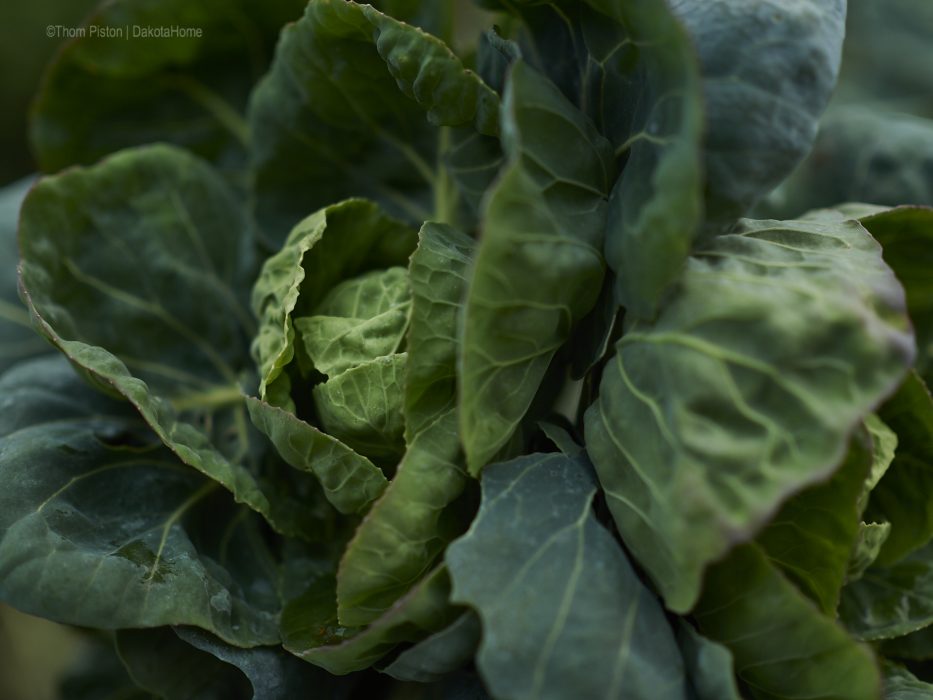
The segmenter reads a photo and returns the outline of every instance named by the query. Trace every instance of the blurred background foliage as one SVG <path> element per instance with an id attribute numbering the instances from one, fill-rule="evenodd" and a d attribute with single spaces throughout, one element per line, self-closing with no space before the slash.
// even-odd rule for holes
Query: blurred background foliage
<path id="1" fill-rule="evenodd" d="M 43 70 L 62 40 L 47 37 L 46 30 L 48 25 L 77 26 L 96 4 L 98 0 L 4 0 L 0 5 L 0 64 L 4 67 L 0 74 L 0 102 L 4 108 L 0 112 L 0 184 L 6 184 L 35 171 L 35 167 L 26 136 L 28 108 L 40 80 Z"/>
<path id="2" fill-rule="evenodd" d="M 933 204 L 933 0 L 850 0 L 842 76 L 836 95 L 825 117 L 815 150 L 790 179 L 758 207 L 757 215 L 789 218 L 816 207 L 857 200 L 880 204 Z M 55 698 L 99 698 L 102 685 L 110 686 L 110 698 L 144 697 L 134 690 L 107 641 L 0 606 L 0 700 L 51 700 Z M 0 112 L 0 186 L 10 183 L 37 170 L 26 136 L 29 105 L 46 66 L 63 40 L 46 37 L 47 25 L 77 26 L 97 2 L 93 0 L 3 0 L 0 4 L 0 92 L 3 108 Z M 471 35 L 476 27 L 457 26 L 460 35 Z M 474 22 L 476 16 L 459 13 L 458 22 Z"/>

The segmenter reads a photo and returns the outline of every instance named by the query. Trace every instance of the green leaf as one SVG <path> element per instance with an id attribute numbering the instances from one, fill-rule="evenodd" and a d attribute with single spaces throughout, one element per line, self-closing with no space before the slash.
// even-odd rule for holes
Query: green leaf
<path id="1" fill-rule="evenodd" d="M 503 129 L 509 164 L 486 201 L 483 233 L 473 265 L 465 309 L 459 388 L 461 433 L 470 470 L 475 475 L 508 440 L 526 412 L 557 349 L 568 339 L 573 325 L 587 314 L 597 299 L 605 268 L 601 253 L 607 195 L 612 174 L 608 142 L 598 135 L 589 120 L 563 97 L 554 85 L 520 61 L 513 67 L 503 107 Z M 566 151 L 576 154 L 572 160 L 562 156 Z M 554 143 L 564 144 L 557 152 Z"/>
<path id="2" fill-rule="evenodd" d="M 77 662 L 58 682 L 58 697 L 74 700 L 157 700 L 155 696 L 139 688 L 129 676 L 125 667 L 109 639 L 93 638 L 86 641 L 84 650 Z"/>
<path id="3" fill-rule="evenodd" d="M 933 206 L 933 184 L 928 173 L 928 164 L 933 154 L 933 121 L 887 109 L 873 109 L 862 104 L 832 108 L 820 125 L 819 133 L 810 155 L 791 177 L 763 204 L 768 215 L 797 216 L 811 209 L 835 206 L 842 202 L 860 202 L 891 206 L 906 204 Z"/>
<path id="4" fill-rule="evenodd" d="M 396 353 L 363 363 L 315 386 L 312 393 L 321 424 L 326 431 L 378 464 L 395 465 L 404 452 L 404 377 L 408 353 Z"/>
<path id="5" fill-rule="evenodd" d="M 405 390 L 405 406 L 406 438 L 409 442 L 439 415 L 449 409 L 456 393 L 457 336 L 468 267 L 472 258 L 475 245 L 472 239 L 449 226 L 428 222 L 421 230 L 419 246 L 410 259 L 409 276 L 412 293 L 411 323 L 408 339 L 408 360 Z"/>
<path id="6" fill-rule="evenodd" d="M 386 270 L 372 271 L 342 282 L 333 288 L 317 308 L 312 316 L 295 319 L 294 323 L 304 344 L 308 356 L 317 370 L 331 378 L 373 359 L 399 352 L 406 335 L 411 303 L 411 293 L 405 268 L 393 267 Z"/>
<path id="7" fill-rule="evenodd" d="M 586 441 L 623 541 L 660 589 L 670 610 L 685 613 L 697 599 L 704 567 L 723 556 L 736 542 L 750 539 L 780 503 L 805 486 L 827 478 L 842 461 L 849 436 L 864 416 L 898 385 L 913 358 L 913 341 L 904 311 L 903 291 L 881 258 L 880 248 L 857 222 L 828 221 L 760 222 L 746 220 L 734 233 L 712 239 L 694 254 L 667 305 L 654 323 L 630 323 L 603 375 L 598 400 L 586 414 Z"/>
<path id="8" fill-rule="evenodd" d="M 280 27 L 300 14 L 304 0 L 232 0 L 170 0 L 154 3 L 137 0 L 123 0 L 104 5 L 88 20 L 85 35 L 64 44 L 46 72 L 33 108 L 30 137 L 41 168 L 48 173 L 76 164 L 88 164 L 122 148 L 156 142 L 168 142 L 186 148 L 226 169 L 243 170 L 248 132 L 244 116 L 248 96 L 253 84 L 267 69 Z M 190 36 L 150 38 L 133 36 L 134 31 L 180 27 Z"/>
<path id="9" fill-rule="evenodd" d="M 863 575 L 866 569 L 876 561 L 883 546 L 891 531 L 891 524 L 887 522 L 879 523 L 870 523 L 860 522 L 858 534 L 847 569 L 846 578 L 847 582 L 857 581 Z"/>
<path id="10" fill-rule="evenodd" d="M 152 630 L 119 630 L 114 637 L 119 656 L 136 685 L 158 697 L 191 700 L 219 700 L 252 697 L 251 688 L 245 676 L 233 667 L 206 653 L 201 652 L 185 642 L 170 628 L 159 628 Z"/>
<path id="11" fill-rule="evenodd" d="M 484 633 L 476 663 L 493 696 L 547 700 L 553 698 L 686 698 L 683 664 L 672 632 L 655 597 L 640 582 L 614 538 L 597 520 L 591 506 L 597 488 L 585 456 L 570 457 L 556 453 L 530 455 L 488 467 L 483 474 L 483 503 L 469 533 L 449 546 L 446 557 L 453 581 L 453 601 L 470 605 L 479 613 Z"/>
<path id="12" fill-rule="evenodd" d="M 285 648 L 299 657 L 336 675 L 342 675 L 367 668 L 390 652 L 397 645 L 407 642 L 416 642 L 450 624 L 460 612 L 448 604 L 450 585 L 446 569 L 439 567 L 428 574 L 401 599 L 364 629 L 346 627 L 338 622 L 336 606 L 334 602 L 334 580 L 323 581 L 300 598 L 293 601 L 283 610 L 282 627 Z"/>
<path id="13" fill-rule="evenodd" d="M 389 486 L 364 519 L 343 555 L 337 577 L 337 593 L 339 620 L 344 626 L 358 626 L 370 623 L 391 607 L 395 601 L 425 575 L 449 542 L 463 530 L 456 513 L 448 508 L 462 492 L 467 482 L 467 476 L 462 466 L 455 411 L 451 409 L 437 417 L 414 437 Z"/>
<path id="14" fill-rule="evenodd" d="M 880 416 L 898 436 L 898 444 L 893 463 L 872 491 L 866 511 L 866 518 L 880 522 L 891 522 L 891 532 L 879 555 L 879 563 L 886 565 L 894 563 L 910 552 L 926 544 L 933 536 L 933 502 L 929 496 L 933 489 L 933 398 L 923 381 L 915 372 L 911 372 L 896 393 L 881 407 Z"/>
<path id="15" fill-rule="evenodd" d="M 18 361 L 47 352 L 49 345 L 32 329 L 28 313 L 18 297 L 16 264 L 19 254 L 16 235 L 20 206 L 34 180 L 30 176 L 0 189 L 0 260 L 4 261 L 0 274 L 0 374 Z"/>
<path id="16" fill-rule="evenodd" d="M 884 700 L 930 700 L 933 696 L 933 685 L 919 680 L 906 669 L 891 663 L 884 663 Z"/>
<path id="17" fill-rule="evenodd" d="M 183 464 L 159 442 L 128 404 L 111 400 L 85 386 L 62 358 L 56 356 L 23 363 L 0 378 L 0 393 L 6 406 L 0 412 L 0 549 L 0 598 L 23 611 L 69 624 L 106 629 L 184 624 L 203 628 L 236 645 L 276 644 L 279 640 L 275 564 L 264 543 L 262 530 L 250 511 L 235 506 L 217 485 Z"/>
<path id="18" fill-rule="evenodd" d="M 272 400 L 284 393 L 274 387 L 278 380 L 287 389 L 288 376 L 282 372 L 295 360 L 296 347 L 294 319 L 310 315 L 337 284 L 365 272 L 405 264 L 416 244 L 416 231 L 382 213 L 375 204 L 361 200 L 348 200 L 317 211 L 295 226 L 281 250 L 267 259 L 252 291 L 252 307 L 260 322 L 258 332 L 252 346 L 252 352 L 260 371 L 260 395 L 265 400 Z M 295 409 L 287 403 L 281 407 Z"/>
<path id="19" fill-rule="evenodd" d="M 725 560 L 710 567 L 705 582 L 703 595 L 693 613 L 703 634 L 729 648 L 733 655 L 737 674 L 747 685 L 754 697 L 760 700 L 800 700 L 825 697 L 841 700 L 877 700 L 880 692 L 880 677 L 874 657 L 868 648 L 855 642 L 831 619 L 825 616 L 769 563 L 764 553 L 756 545 L 740 545 Z"/>
<path id="20" fill-rule="evenodd" d="M 909 634 L 933 624 L 933 543 L 927 545 L 890 566 L 876 564 L 865 571 L 861 578 L 849 584 L 843 591 L 839 612 L 840 618 L 855 637 L 867 640 L 889 639 Z M 896 527 L 892 525 L 892 535 Z"/>
<path id="21" fill-rule="evenodd" d="M 481 627 L 478 617 L 472 612 L 465 612 L 447 627 L 435 633 L 402 652 L 390 663 L 380 670 L 398 680 L 423 683 L 430 683 L 440 681 L 446 676 L 465 666 L 472 660 L 480 641 Z"/>
<path id="22" fill-rule="evenodd" d="M 376 9 L 392 18 L 418 27 L 428 33 L 441 38 L 448 43 L 454 30 L 454 23 L 456 11 L 455 6 L 449 3 L 426 3 L 421 0 L 378 0 L 371 3 Z"/>
<path id="23" fill-rule="evenodd" d="M 845 28 L 846 0 L 803 0 L 792 3 L 750 3 L 743 0 L 707 0 L 703 2 L 674 2 L 673 9 L 685 26 L 698 51 L 703 79 L 703 98 L 707 125 L 704 133 L 707 227 L 727 226 L 783 180 L 808 153 L 816 136 L 818 120 L 829 100 L 838 74 Z"/>
<path id="24" fill-rule="evenodd" d="M 340 0 L 317 0 L 310 2 L 302 19 L 285 28 L 271 71 L 257 87 L 251 99 L 250 111 L 258 216 L 268 238 L 277 242 L 308 211 L 351 196 L 367 197 L 380 203 L 389 213 L 419 224 L 432 217 L 431 207 L 446 195 L 445 177 L 438 170 L 445 132 L 434 127 L 469 127 L 490 137 L 497 134 L 498 96 L 460 62 L 442 41 L 366 6 Z"/>
<path id="25" fill-rule="evenodd" d="M 294 468 L 313 473 L 319 482 L 329 502 L 342 514 L 361 513 L 384 491 L 388 483 L 382 471 L 368 460 L 332 436 L 315 428 L 289 412 L 252 397 L 246 401 L 252 423 L 270 439 L 281 457 Z"/>
<path id="26" fill-rule="evenodd" d="M 702 636 L 686 621 L 681 620 L 677 628 L 677 639 L 685 662 L 688 682 L 693 692 L 692 697 L 698 700 L 740 700 L 740 695 L 737 688 L 733 670 L 733 656 L 726 647 Z"/>
<path id="27" fill-rule="evenodd" d="M 861 222 L 882 246 L 885 260 L 894 271 L 906 290 L 908 312 L 915 329 L 919 353 L 915 367 L 928 383 L 933 382 L 933 275 L 929 274 L 933 266 L 933 208 L 909 207 L 900 207 L 861 218 Z"/>
<path id="28" fill-rule="evenodd" d="M 292 534 L 308 534 L 319 525 L 310 508 L 265 482 L 244 465 L 255 449 L 241 387 L 249 372 L 248 339 L 254 331 L 254 322 L 241 298 L 251 277 L 251 226 L 231 191 L 210 167 L 182 150 L 162 145 L 124 151 L 89 169 L 77 168 L 43 180 L 31 191 L 23 206 L 20 233 L 22 255 L 21 276 L 25 299 L 39 328 L 95 384 L 130 401 L 167 446 L 183 461 L 229 489 L 237 500 L 262 513 L 277 530 Z"/>
<path id="29" fill-rule="evenodd" d="M 316 696 L 335 700 L 348 697 L 354 682 L 341 681 L 279 649 L 268 647 L 244 649 L 228 645 L 211 635 L 194 628 L 179 627 L 147 631 L 124 630 L 117 633 L 117 644 L 120 655 L 138 684 L 162 697 L 207 700 L 249 697 L 253 700 L 292 700 L 313 688 Z"/>
<path id="30" fill-rule="evenodd" d="M 868 500 L 872 492 L 889 469 L 894 460 L 898 443 L 898 435 L 875 414 L 871 414 L 865 418 L 864 425 L 870 436 L 872 447 L 872 464 L 868 477 L 865 481 L 859 500 L 859 512 L 863 514 L 868 504 Z"/>
<path id="31" fill-rule="evenodd" d="M 679 7 L 651 1 L 587 0 L 588 4 L 620 22 L 626 30 L 617 47 L 611 44 L 604 54 L 623 53 L 628 42 L 637 45 L 637 55 L 619 67 L 628 73 L 616 72 L 605 92 L 617 91 L 616 101 L 622 105 L 613 111 L 626 116 L 625 121 L 608 132 L 618 157 L 626 158 L 623 172 L 612 192 L 606 241 L 606 260 L 616 275 L 616 291 L 619 302 L 636 315 L 652 318 L 666 290 L 682 270 L 702 219 L 702 161 L 701 138 L 704 125 L 700 79 L 694 45 L 674 15 Z"/>
<path id="32" fill-rule="evenodd" d="M 849 571 L 851 557 L 860 535 L 860 510 L 858 505 L 872 462 L 872 442 L 866 433 L 858 432 L 852 439 L 847 457 L 840 468 L 825 482 L 806 489 L 786 502 L 757 537 L 757 542 L 773 564 L 806 595 L 814 601 L 823 613 L 831 617 L 835 614 L 841 590 Z"/>
<path id="33" fill-rule="evenodd" d="M 933 659 L 933 627 L 926 627 L 916 632 L 877 643 L 880 650 L 886 657 L 923 661 Z"/>

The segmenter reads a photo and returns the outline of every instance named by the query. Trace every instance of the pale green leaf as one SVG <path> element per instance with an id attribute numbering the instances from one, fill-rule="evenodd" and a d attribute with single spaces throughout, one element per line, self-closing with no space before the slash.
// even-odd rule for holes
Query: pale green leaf
<path id="1" fill-rule="evenodd" d="M 456 385 L 457 336 L 463 297 L 466 286 L 465 275 L 475 247 L 473 240 L 449 226 L 427 222 L 421 231 L 419 246 L 411 258 L 409 272 L 412 295 L 411 322 L 408 340 L 408 360 L 405 393 L 406 438 L 408 442 L 441 413 L 447 410 L 455 399 Z"/>
<path id="2" fill-rule="evenodd" d="M 866 569 L 876 561 L 883 545 L 891 533 L 891 524 L 887 522 L 879 523 L 870 523 L 860 522 L 859 531 L 850 559 L 846 575 L 847 582 L 856 581 L 863 575 Z"/>
<path id="3" fill-rule="evenodd" d="M 387 481 L 383 473 L 365 457 L 357 453 L 334 437 L 308 424 L 289 412 L 254 398 L 248 398 L 247 405 L 252 423 L 271 440 L 278 453 L 288 464 L 297 469 L 313 473 L 320 483 L 326 497 L 335 508 L 342 513 L 349 514 L 362 512 L 386 489 Z"/>
<path id="4" fill-rule="evenodd" d="M 296 345 L 294 318 L 310 315 L 336 285 L 361 273 L 406 263 L 416 243 L 415 232 L 407 226 L 388 217 L 374 204 L 361 200 L 350 200 L 324 208 L 307 217 L 293 229 L 281 250 L 267 259 L 252 291 L 252 308 L 261 322 L 251 349 L 260 371 L 260 397 L 286 408 L 291 399 L 286 400 L 288 375 L 283 373 L 295 359 Z M 283 386 L 276 388 L 276 382 L 282 382 Z"/>
<path id="5" fill-rule="evenodd" d="M 460 515 L 449 507 L 462 492 L 467 482 L 467 476 L 462 466 L 455 411 L 450 408 L 421 429 L 411 442 L 389 486 L 364 519 L 343 555 L 337 577 L 337 592 L 339 619 L 344 626 L 367 625 L 382 614 L 430 569 L 449 541 L 463 531 Z"/>
<path id="6" fill-rule="evenodd" d="M 320 423 L 326 431 L 359 453 L 380 464 L 394 465 L 404 452 L 404 384 L 407 353 L 395 353 L 360 364 L 315 386 L 312 393 Z"/>
<path id="7" fill-rule="evenodd" d="M 405 340 L 411 304 L 411 294 L 406 269 L 392 266 L 386 270 L 377 270 L 343 281 L 335 287 L 314 311 L 314 315 L 295 319 L 294 323 L 309 358 L 317 370 L 329 377 L 333 377 L 373 359 L 399 352 Z"/>
<path id="8" fill-rule="evenodd" d="M 872 450 L 872 465 L 863 487 L 863 491 L 859 499 L 859 512 L 863 513 L 867 505 L 871 493 L 886 473 L 894 460 L 898 442 L 897 434 L 889 427 L 875 414 L 871 414 L 864 419 L 864 424 L 871 438 Z"/>

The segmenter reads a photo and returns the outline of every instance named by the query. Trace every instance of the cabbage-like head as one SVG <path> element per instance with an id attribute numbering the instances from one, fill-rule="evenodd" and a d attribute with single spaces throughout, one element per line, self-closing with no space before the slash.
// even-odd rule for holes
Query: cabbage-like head
<path id="1" fill-rule="evenodd" d="M 371 270 L 334 286 L 314 309 L 312 315 L 293 319 L 298 339 L 315 370 L 327 378 L 312 388 L 313 403 L 322 428 L 360 453 L 379 463 L 395 462 L 404 451 L 404 423 L 403 412 L 404 374 L 407 356 L 403 348 L 410 319 L 411 291 L 406 267 L 391 267 L 384 270 Z"/>

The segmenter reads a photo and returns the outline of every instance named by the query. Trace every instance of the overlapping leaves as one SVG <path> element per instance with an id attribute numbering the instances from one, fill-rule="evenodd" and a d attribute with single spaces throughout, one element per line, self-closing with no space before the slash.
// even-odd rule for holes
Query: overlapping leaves
<path id="1" fill-rule="evenodd" d="M 656 322 L 630 324 L 603 376 L 598 402 L 587 412 L 586 441 L 623 540 L 648 571 L 673 610 L 687 611 L 697 598 L 703 569 L 739 540 L 749 539 L 787 495 L 832 473 L 844 453 L 849 434 L 863 415 L 896 387 L 912 361 L 914 351 L 901 287 L 882 260 L 880 248 L 856 221 L 750 222 L 734 233 L 716 238 L 693 255 L 673 297 Z"/>

